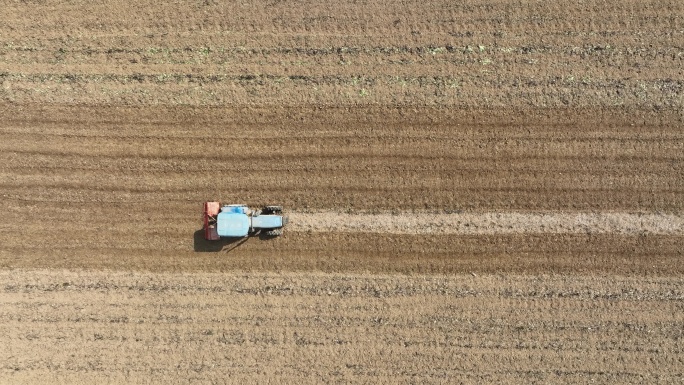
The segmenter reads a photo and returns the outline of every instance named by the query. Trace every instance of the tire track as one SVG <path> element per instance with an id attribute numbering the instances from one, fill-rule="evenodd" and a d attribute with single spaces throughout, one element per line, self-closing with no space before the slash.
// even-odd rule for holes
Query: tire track
<path id="1" fill-rule="evenodd" d="M 289 214 L 291 222 L 288 226 L 292 231 L 400 234 L 481 235 L 506 234 L 542 234 L 546 233 L 567 234 L 666 235 L 684 235 L 684 216 L 674 214 L 609 212 L 601 213 L 529 213 L 501 212 L 441 214 L 418 213 L 386 214 L 353 214 L 330 212 L 307 213 L 295 212 Z"/>

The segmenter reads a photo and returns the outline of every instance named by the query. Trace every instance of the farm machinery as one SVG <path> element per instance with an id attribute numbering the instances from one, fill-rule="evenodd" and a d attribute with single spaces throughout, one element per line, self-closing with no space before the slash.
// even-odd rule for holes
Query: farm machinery
<path id="1" fill-rule="evenodd" d="M 204 202 L 203 221 L 205 239 L 213 241 L 218 240 L 223 237 L 230 238 L 246 237 L 250 235 L 262 234 L 274 237 L 282 235 L 283 231 L 283 227 L 287 224 L 288 218 L 283 215 L 283 210 L 281 206 L 266 206 L 261 209 L 253 210 L 245 205 L 237 204 L 223 205 L 219 202 Z"/>

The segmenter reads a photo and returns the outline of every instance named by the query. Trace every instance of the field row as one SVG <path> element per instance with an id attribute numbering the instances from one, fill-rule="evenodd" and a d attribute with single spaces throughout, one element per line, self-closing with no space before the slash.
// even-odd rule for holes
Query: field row
<path id="1" fill-rule="evenodd" d="M 117 3 L 96 5 L 80 1 L 46 7 L 40 3 L 9 7 L 6 12 L 13 26 L 0 29 L 5 40 L 0 49 L 0 101 L 23 104 L 68 104 L 198 106 L 369 106 L 386 105 L 484 108 L 621 107 L 640 110 L 682 110 L 684 86 L 677 75 L 684 59 L 684 21 L 680 16 L 683 7 L 676 1 L 649 3 L 630 1 L 614 5 L 560 4 L 527 4 L 508 0 L 459 5 L 441 1 L 427 4 L 412 2 L 380 1 L 360 5 L 344 2 L 324 6 L 308 4 L 287 5 L 277 2 L 253 2 L 249 6 L 211 2 L 160 7 L 144 1 L 131 6 Z M 72 18 L 74 9 L 86 17 Z M 132 13 L 146 17 L 120 17 Z"/>
<path id="2" fill-rule="evenodd" d="M 14 20 L 11 36 L 35 35 L 37 19 L 43 21 L 40 27 L 48 38 L 61 31 L 75 32 L 69 38 L 78 38 L 84 30 L 89 30 L 95 35 L 110 34 L 121 35 L 138 34 L 142 36 L 167 33 L 176 30 L 211 35 L 217 32 L 246 32 L 276 34 L 308 34 L 351 35 L 363 33 L 367 36 L 401 34 L 417 35 L 431 33 L 462 33 L 469 31 L 484 33 L 498 32 L 505 33 L 526 31 L 531 34 L 551 30 L 574 32 L 637 30 L 651 31 L 667 26 L 673 31 L 681 31 L 683 6 L 677 1 L 625 1 L 618 3 L 523 3 L 512 0 L 494 0 L 463 4 L 455 4 L 449 1 L 436 1 L 428 4 L 415 0 L 408 1 L 388 0 L 362 3 L 343 1 L 325 5 L 308 3 L 292 4 L 278 2 L 260 1 L 242 4 L 227 4 L 215 1 L 160 5 L 151 1 L 140 1 L 133 5 L 119 2 L 100 4 L 79 0 L 61 4 L 49 4 L 38 3 L 8 5 L 5 10 L 8 19 Z"/>
<path id="3" fill-rule="evenodd" d="M 483 234 L 441 234 L 407 235 L 328 231 L 311 233 L 304 227 L 289 229 L 281 239 L 207 244 L 202 237 L 199 218 L 201 203 L 209 199 L 253 205 L 280 204 L 293 212 L 374 213 L 528 213 L 551 212 L 577 217 L 579 213 L 649 213 L 679 216 L 682 211 L 684 139 L 679 128 L 680 111 L 643 111 L 637 115 L 624 109 L 566 110 L 496 110 L 369 107 L 365 108 L 242 108 L 82 106 L 72 107 L 27 104 L 17 108 L 0 104 L 0 199 L 7 209 L 0 223 L 0 264 L 8 269 L 17 267 L 213 271 L 248 270 L 442 272 L 600 272 L 679 274 L 682 235 L 640 233 L 641 223 L 621 234 L 567 233 L 495 234 L 496 220 L 479 229 Z M 539 223 L 527 224 L 541 231 Z"/>
<path id="4" fill-rule="evenodd" d="M 121 75 L 96 74 L 84 75 L 60 73 L 44 74 L 5 74 L 0 91 L 0 100 L 15 104 L 115 104 L 119 105 L 214 106 L 288 107 L 299 106 L 366 106 L 381 105 L 409 107 L 413 105 L 458 108 L 475 108 L 482 105 L 491 108 L 563 108 L 622 107 L 643 110 L 682 109 L 682 82 L 666 78 L 608 79 L 591 75 L 575 75 L 571 69 L 562 75 L 541 79 L 532 75 L 503 80 L 495 76 L 478 77 L 430 75 L 421 77 L 404 74 L 382 77 L 353 75 L 325 77 L 310 77 L 302 75 L 205 75 L 167 72 L 147 74 L 137 73 Z"/>
<path id="5" fill-rule="evenodd" d="M 49 378 L 54 383 L 87 381 L 92 374 L 122 380 L 151 375 L 158 381 L 174 383 L 188 379 L 248 378 L 252 381 L 317 382 L 318 376 L 331 376 L 345 382 L 419 381 L 426 384 L 460 380 L 504 382 L 557 381 L 573 383 L 587 380 L 629 382 L 638 378 L 656 382 L 681 381 L 682 325 L 681 314 L 684 297 L 679 280 L 545 276 L 470 276 L 388 276 L 303 274 L 165 274 L 26 271 L 1 272 L 0 329 L 5 337 L 0 369 L 14 384 Z"/>

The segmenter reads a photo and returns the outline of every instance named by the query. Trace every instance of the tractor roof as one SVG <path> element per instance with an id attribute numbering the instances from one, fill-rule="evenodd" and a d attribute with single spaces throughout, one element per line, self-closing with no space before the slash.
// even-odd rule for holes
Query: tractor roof
<path id="1" fill-rule="evenodd" d="M 249 217 L 245 214 L 222 211 L 217 218 L 217 231 L 220 237 L 243 237 L 248 235 L 250 224 Z"/>

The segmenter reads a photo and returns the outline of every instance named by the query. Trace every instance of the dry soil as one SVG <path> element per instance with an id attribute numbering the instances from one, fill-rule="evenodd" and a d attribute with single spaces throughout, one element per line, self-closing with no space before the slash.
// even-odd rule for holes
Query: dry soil
<path id="1" fill-rule="evenodd" d="M 0 313 L 0 383 L 204 382 L 313 383 L 681 383 L 682 329 L 684 163 L 684 3 L 675 0 L 610 2 L 442 1 L 227 2 L 88 1 L 4 1 L 0 21 Z M 199 217 L 203 200 L 218 200 L 228 203 L 282 204 L 294 219 L 282 238 L 211 242 L 203 241 Z M 336 227 L 313 222 L 314 213 L 325 213 Z M 363 228 L 367 218 L 387 218 L 380 227 Z"/>

